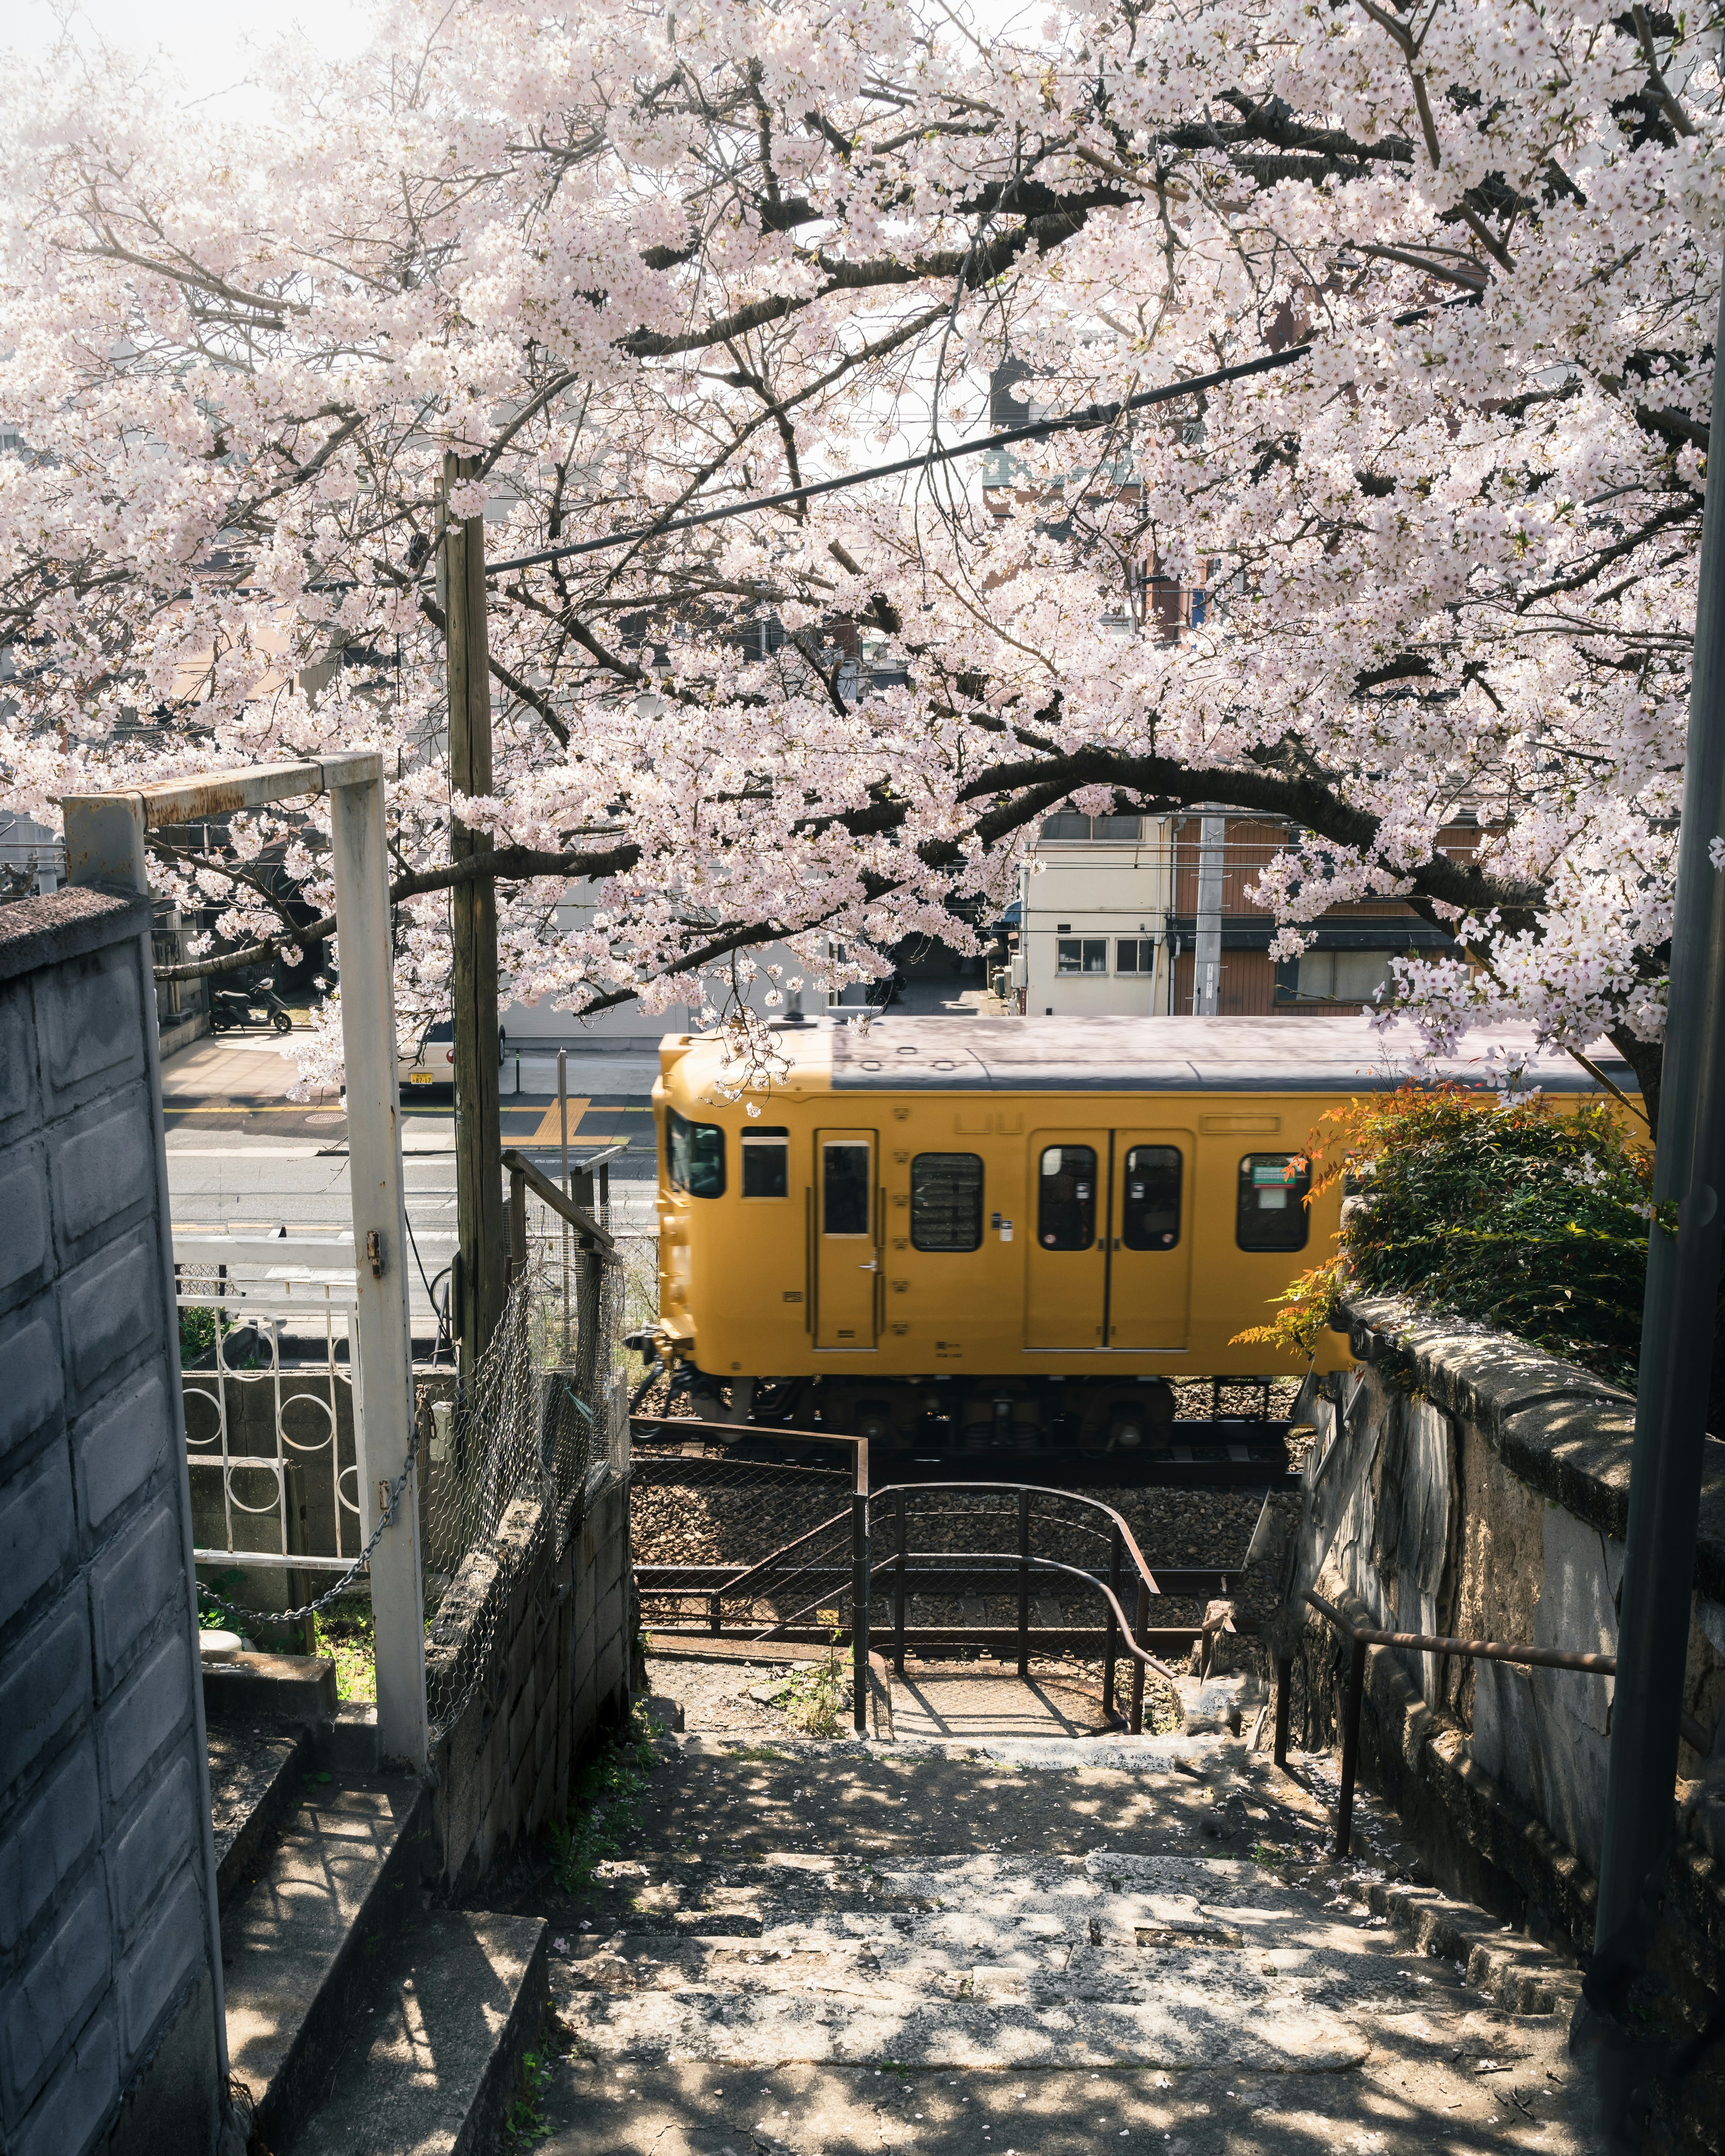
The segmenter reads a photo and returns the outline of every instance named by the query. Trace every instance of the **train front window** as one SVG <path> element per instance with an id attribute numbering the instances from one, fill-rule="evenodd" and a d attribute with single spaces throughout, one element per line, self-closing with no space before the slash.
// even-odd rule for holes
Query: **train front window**
<path id="1" fill-rule="evenodd" d="M 1243 1158 L 1239 1167 L 1236 1225 L 1236 1244 L 1243 1250 L 1288 1252 L 1301 1250 L 1307 1242 L 1310 1223 L 1305 1199 L 1311 1188 L 1310 1164 L 1304 1156 L 1280 1153 L 1254 1153 Z"/>
<path id="2" fill-rule="evenodd" d="M 696 1197 L 715 1198 L 722 1195 L 725 1188 L 724 1132 L 721 1127 L 693 1122 L 673 1110 L 667 1117 L 667 1129 L 670 1178 L 673 1188 Z"/>
<path id="3" fill-rule="evenodd" d="M 782 1127 L 761 1127 L 742 1132 L 740 1142 L 742 1162 L 742 1196 L 745 1199 L 783 1199 L 788 1195 L 788 1132 Z"/>
<path id="4" fill-rule="evenodd" d="M 870 1233 L 870 1147 L 863 1142 L 831 1142 L 823 1146 L 822 1190 L 822 1229 L 824 1235 L 865 1236 Z"/>
<path id="5" fill-rule="evenodd" d="M 1085 1250 L 1091 1248 L 1096 1240 L 1096 1152 L 1088 1146 L 1065 1145 L 1045 1148 L 1041 1154 L 1038 1204 L 1038 1237 L 1042 1248 L 1060 1250 Z"/>
<path id="6" fill-rule="evenodd" d="M 983 1164 L 980 1157 L 967 1153 L 926 1153 L 915 1156 L 911 1165 L 911 1237 L 913 1246 L 922 1251 L 969 1252 L 982 1246 L 983 1213 Z"/>
<path id="7" fill-rule="evenodd" d="M 1126 1250 L 1157 1250 L 1174 1247 L 1179 1237 L 1182 1193 L 1182 1157 L 1178 1147 L 1141 1146 L 1130 1148 L 1126 1154 L 1122 1219 L 1122 1239 Z"/>

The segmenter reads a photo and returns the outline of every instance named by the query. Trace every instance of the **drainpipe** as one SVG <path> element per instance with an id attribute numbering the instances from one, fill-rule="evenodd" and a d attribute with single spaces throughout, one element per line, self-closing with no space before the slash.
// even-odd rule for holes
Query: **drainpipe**
<path id="1" fill-rule="evenodd" d="M 1193 1011 L 1195 1015 L 1214 1016 L 1217 1014 L 1223 895 L 1224 815 L 1206 810 L 1201 813 L 1196 903 Z"/>
<path id="2" fill-rule="evenodd" d="M 1725 1183 L 1725 882 L 1709 860 L 1709 843 L 1725 829 L 1725 547 L 1719 488 L 1710 489 L 1704 518 L 1654 1197 L 1677 1206 L 1675 1235 L 1654 1222 L 1650 1237 L 1594 1946 L 1570 2036 L 1572 2049 L 1593 2048 L 1604 2122 L 1613 2149 L 1638 2148 L 1658 2077 L 1680 2063 L 1634 2030 L 1632 1985 L 1645 1969 L 1664 1890 L 1674 1830 L 1674 1791 L 1721 1260 L 1721 1193 Z M 1709 468 L 1725 474 L 1725 396 L 1712 405 Z M 1725 295 L 1715 349 L 1725 349 Z"/>

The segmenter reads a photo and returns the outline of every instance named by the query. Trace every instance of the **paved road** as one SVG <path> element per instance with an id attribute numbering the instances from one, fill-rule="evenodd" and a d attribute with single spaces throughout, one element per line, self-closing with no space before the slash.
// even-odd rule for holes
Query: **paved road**
<path id="1" fill-rule="evenodd" d="M 337 1099 L 293 1101 L 285 1097 L 296 1074 L 274 1035 L 230 1036 L 198 1043 L 163 1062 L 163 1091 L 170 1187 L 176 1244 L 202 1256 L 212 1239 L 334 1239 L 352 1235 L 345 1120 Z M 614 1228 L 626 1236 L 652 1233 L 655 1162 L 649 1096 L 655 1066 L 649 1058 L 574 1059 L 570 1076 L 571 1166 L 608 1154 Z M 404 1168 L 408 1218 L 418 1260 L 409 1284 L 415 1337 L 428 1337 L 434 1328 L 426 1286 L 448 1265 L 455 1245 L 454 1125 L 450 1103 L 404 1103 Z M 559 1153 L 553 1064 L 522 1057 L 520 1075 L 526 1089 L 506 1096 L 502 1113 L 504 1144 L 519 1147 L 554 1175 Z M 332 1249 L 331 1269 L 348 1261 Z M 511 1056 L 505 1082 L 516 1075 Z"/>

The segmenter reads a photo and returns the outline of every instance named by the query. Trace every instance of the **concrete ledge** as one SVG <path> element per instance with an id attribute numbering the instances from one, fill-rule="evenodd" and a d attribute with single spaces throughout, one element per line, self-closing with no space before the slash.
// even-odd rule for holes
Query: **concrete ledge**
<path id="1" fill-rule="evenodd" d="M 141 896 L 105 891 L 94 886 L 75 886 L 0 907 L 0 981 L 9 980 L 110 947 L 130 937 L 141 936 L 150 923 L 150 907 Z"/>
<path id="2" fill-rule="evenodd" d="M 1438 1408 L 1477 1429 L 1517 1478 L 1618 1542 L 1625 1537 L 1635 1413 L 1633 1396 L 1577 1365 L 1549 1357 L 1512 1337 L 1432 1314 L 1404 1298 L 1357 1298 L 1343 1304 L 1352 1353 L 1362 1363 L 1382 1368 L 1399 1367 Z M 1694 1585 L 1712 1599 L 1725 1603 L 1725 1442 L 1707 1439 L 1695 1559 Z"/>
<path id="3" fill-rule="evenodd" d="M 264 1717 L 311 1725 L 334 1724 L 338 1707 L 335 1663 L 329 1658 L 244 1652 L 201 1663 L 206 1713 L 213 1717 Z"/>

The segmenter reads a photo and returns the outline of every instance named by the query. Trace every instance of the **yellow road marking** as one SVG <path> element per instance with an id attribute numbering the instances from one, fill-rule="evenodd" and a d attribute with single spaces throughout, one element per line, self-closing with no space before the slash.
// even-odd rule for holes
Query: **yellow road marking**
<path id="1" fill-rule="evenodd" d="M 560 1142 L 562 1125 L 559 1105 L 554 1102 L 547 1111 L 527 1142 L 537 1146 L 556 1144 Z M 567 1101 L 567 1129 L 571 1138 L 574 1136 L 583 1115 L 591 1103 L 588 1097 L 570 1097 Z"/>

